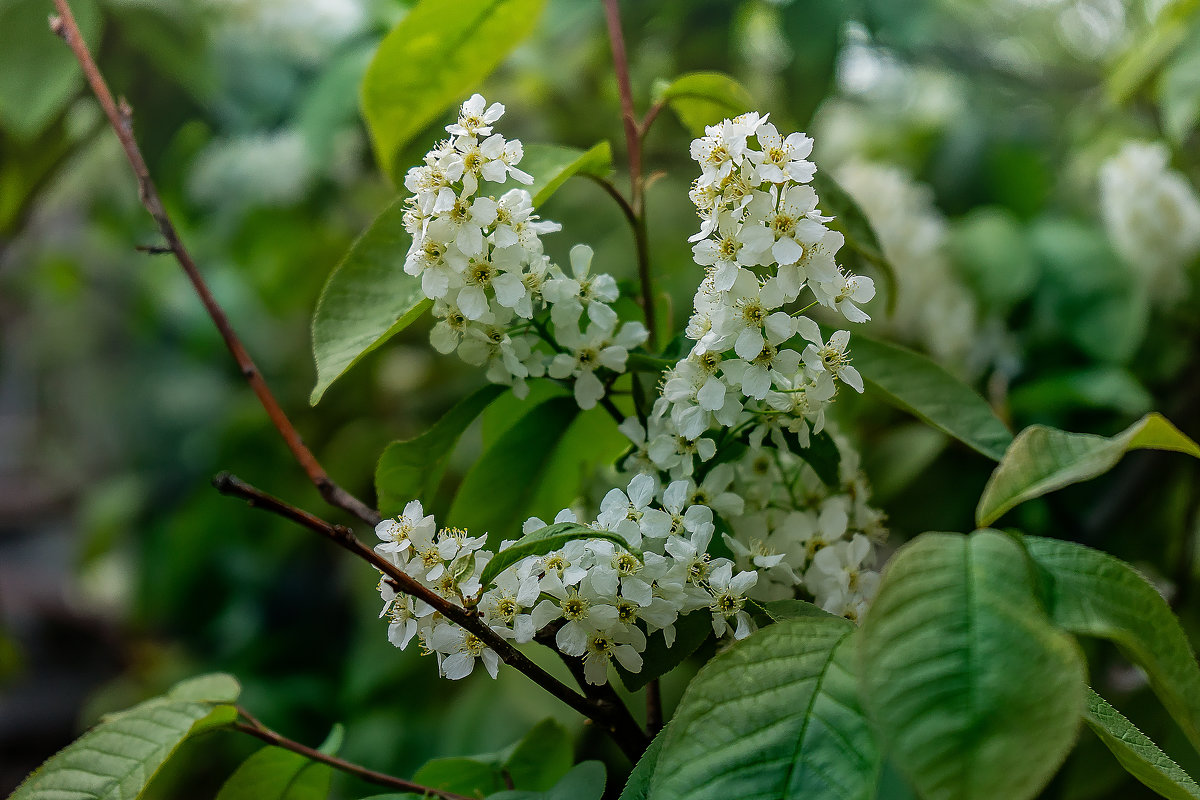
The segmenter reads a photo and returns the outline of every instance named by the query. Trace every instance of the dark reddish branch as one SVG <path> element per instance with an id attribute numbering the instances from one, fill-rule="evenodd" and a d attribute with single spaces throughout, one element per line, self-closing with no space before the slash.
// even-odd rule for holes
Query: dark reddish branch
<path id="1" fill-rule="evenodd" d="M 154 219 L 166 245 L 147 248 L 147 252 L 172 252 L 186 274 L 246 380 L 255 393 L 292 454 L 326 501 L 373 525 L 381 519 L 376 511 L 334 483 L 305 444 L 272 393 L 200 274 L 192 257 L 181 241 L 156 189 L 132 131 L 132 111 L 124 101 L 116 102 L 88 49 L 66 0 L 54 0 L 59 14 L 50 19 L 51 30 L 68 44 L 119 140 L 137 180 L 141 202 Z"/>
<path id="2" fill-rule="evenodd" d="M 213 485 L 224 494 L 240 497 L 251 505 L 274 513 L 319 533 L 378 569 L 396 590 L 425 602 L 445 617 L 481 639 L 506 664 L 520 671 L 547 691 L 598 725 L 608 733 L 632 761 L 636 762 L 648 743 L 646 737 L 630 716 L 627 708 L 618 701 L 615 705 L 607 698 L 599 699 L 582 696 L 549 674 L 491 629 L 476 612 L 452 603 L 406 574 L 403 570 L 362 543 L 347 526 L 335 525 L 263 492 L 226 472 L 213 479 Z"/>
<path id="3" fill-rule="evenodd" d="M 617 0 L 603 0 L 606 19 L 621 103 L 622 117 L 629 162 L 631 189 L 629 207 L 634 236 L 643 311 L 649 335 L 650 349 L 657 350 L 657 328 L 653 289 L 649 269 L 649 254 L 644 205 L 644 180 L 642 162 L 642 140 L 645 127 L 653 117 L 648 116 L 647 121 L 639 122 L 635 114 L 626 52 Z"/>
<path id="4" fill-rule="evenodd" d="M 439 797 L 445 800 L 473 800 L 465 796 L 429 787 L 369 769 L 325 753 L 285 737 L 268 728 L 239 706 L 237 713 L 248 721 L 235 721 L 230 727 L 257 738 L 271 745 L 292 751 L 314 761 L 320 762 L 376 785 L 405 792 L 411 792 L 424 797 Z"/>

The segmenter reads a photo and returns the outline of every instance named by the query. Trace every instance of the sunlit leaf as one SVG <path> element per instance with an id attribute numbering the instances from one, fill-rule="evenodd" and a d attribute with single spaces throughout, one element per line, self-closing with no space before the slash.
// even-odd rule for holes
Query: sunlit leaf
<path id="1" fill-rule="evenodd" d="M 676 114 L 686 129 L 694 136 L 703 136 L 705 127 L 739 115 L 755 108 L 755 100 L 748 90 L 729 75 L 718 72 L 695 72 L 682 75 L 671 82 L 658 86 L 654 95 L 655 102 L 666 103 Z"/>
<path id="2" fill-rule="evenodd" d="M 166 695 L 152 699 L 125 711 L 106 716 L 101 723 L 47 761 L 26 779 L 9 800 L 134 800 L 184 740 L 191 735 L 230 723 L 238 716 L 234 705 L 241 688 L 231 676 L 218 674 L 193 679 L 178 685 Z"/>
<path id="3" fill-rule="evenodd" d="M 1088 480 L 1103 474 L 1116 465 L 1128 451 L 1138 449 L 1160 449 L 1180 452 L 1200 458 L 1200 447 L 1159 414 L 1153 412 L 1114 437 L 1065 432 L 1048 426 L 1034 425 L 1020 432 L 1007 451 L 986 485 L 976 511 L 976 521 L 980 526 L 990 524 L 1016 505 L 1069 485 Z"/>
<path id="4" fill-rule="evenodd" d="M 535 28 L 546 0 L 455 0 L 451 14 L 443 0 L 421 0 L 383 40 L 364 77 L 361 94 L 362 108 L 378 160 L 385 174 L 395 179 L 402 171 L 395 161 L 405 145 L 447 110 L 463 101 L 494 68 Z"/>
<path id="5" fill-rule="evenodd" d="M 712 659 L 689 685 L 667 729 L 646 797 L 650 800 L 726 800 L 794 800 L 822 797 L 868 800 L 873 797 L 880 755 L 857 697 L 855 627 L 844 619 L 812 617 L 781 622 L 763 629 Z"/>
<path id="6" fill-rule="evenodd" d="M 1073 744 L 1084 707 L 1085 664 L 1075 641 L 1050 623 L 1038 600 L 1029 561 L 1018 542 L 996 531 L 981 531 L 969 536 L 927 532 L 902 548 L 889 562 L 881 586 L 862 627 L 862 698 L 895 762 L 925 800 L 1026 800 L 1035 796 L 1058 768 Z"/>

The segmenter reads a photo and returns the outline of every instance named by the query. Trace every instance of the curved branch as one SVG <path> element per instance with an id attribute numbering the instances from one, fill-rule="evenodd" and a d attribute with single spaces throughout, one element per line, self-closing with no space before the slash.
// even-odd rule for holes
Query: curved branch
<path id="1" fill-rule="evenodd" d="M 333 482 L 315 457 L 307 447 L 274 396 L 202 277 L 191 255 L 182 242 L 162 202 L 132 131 L 132 110 L 124 100 L 115 101 L 80 32 L 67 0 L 54 0 L 59 15 L 50 19 L 51 30 L 68 44 L 119 140 L 137 180 L 142 204 L 154 219 L 167 245 L 150 248 L 150 252 L 171 252 L 187 276 L 247 382 L 253 390 L 294 457 L 327 502 L 373 525 L 379 523 L 380 517 L 376 511 Z"/>

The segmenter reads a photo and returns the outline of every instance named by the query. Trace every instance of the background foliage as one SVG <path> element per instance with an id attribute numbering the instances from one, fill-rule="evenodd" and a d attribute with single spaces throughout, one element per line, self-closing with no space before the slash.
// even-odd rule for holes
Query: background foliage
<path id="1" fill-rule="evenodd" d="M 48 32 L 41 0 L 0 0 L 0 728 L 0 788 L 8 788 L 102 714 L 160 694 L 179 677 L 219 669 L 239 676 L 243 702 L 274 728 L 313 743 L 344 723 L 343 757 L 407 776 L 435 757 L 502 751 L 547 716 L 569 729 L 579 758 L 602 758 L 620 775 L 630 766 L 579 719 L 510 671 L 449 686 L 413 653 L 397 653 L 383 638 L 370 574 L 274 518 L 251 514 L 209 488 L 211 474 L 228 467 L 271 492 L 315 506 L 316 494 L 287 457 L 173 263 L 130 248 L 156 239 L 118 149 L 66 52 Z M 1196 293 L 1168 308 L 1151 306 L 1147 287 L 1110 246 L 1097 210 L 1096 169 L 1128 137 L 1171 141 L 1174 164 L 1196 184 L 1200 36 L 1194 3 L 1169 2 L 1152 23 L 1141 1 L 797 0 L 663 1 L 623 9 L 639 107 L 668 91 L 660 81 L 686 72 L 720 70 L 738 77 L 759 109 L 816 136 L 819 167 L 860 156 L 898 165 L 928 184 L 949 222 L 951 267 L 980 310 L 980 360 L 959 367 L 1015 431 L 1033 423 L 1115 436 L 1156 408 L 1194 438 L 1200 433 Z M 184 237 L 284 405 L 336 480 L 361 495 L 371 494 L 376 460 L 389 442 L 414 438 L 479 384 L 474 371 L 427 348 L 427 319 L 406 330 L 327 388 L 318 410 L 306 404 L 315 382 L 308 324 L 329 271 L 395 195 L 388 178 L 426 150 L 441 120 L 407 120 L 388 143 L 369 142 L 356 99 L 370 58 L 409 7 L 398 0 L 286 3 L 270 0 L 73 3 L 110 81 L 135 107 L 137 136 Z M 1129 560 L 1163 589 L 1195 638 L 1196 463 L 1134 451 L 1103 478 L 1025 503 L 998 520 L 1034 535 L 1083 542 Z M 861 401 L 838 403 L 899 544 L 926 529 L 969 530 L 996 517 L 976 507 L 1006 433 L 963 419 L 975 451 L 882 405 L 895 355 L 861 345 L 854 358 L 872 385 Z M 512 135 L 588 150 L 599 140 L 623 141 L 600 4 L 551 0 L 527 4 L 531 37 L 482 82 L 486 96 L 506 102 Z M 696 277 L 689 250 L 687 128 L 666 114 L 648 141 L 647 163 L 664 172 L 647 193 L 655 270 L 678 325 Z M 1140 676 L 1105 638 L 1084 641 L 1093 686 L 1193 775 L 1200 762 Z M 619 213 L 588 180 L 567 181 L 544 206 L 619 279 L 634 279 L 633 248 Z M 211 796 L 255 744 L 229 735 L 189 740 L 151 787 L 161 797 Z M 1140 791 L 1088 732 L 1046 792 L 1055 798 L 1131 797 Z M 441 509 L 488 442 L 513 433 L 528 406 L 499 402 L 465 432 L 445 467 Z M 586 430 L 562 418 L 568 439 L 546 472 L 570 477 L 622 446 L 614 429 Z M 549 484 L 508 511 L 552 514 L 566 489 Z M 887 640 L 882 629 L 849 646 L 831 621 L 827 670 L 846 648 Z M 1036 620 L 1064 671 L 1078 668 L 1047 622 Z M 665 704 L 674 707 L 694 666 L 667 679 Z M 339 797 L 368 793 L 339 774 L 332 785 Z"/>

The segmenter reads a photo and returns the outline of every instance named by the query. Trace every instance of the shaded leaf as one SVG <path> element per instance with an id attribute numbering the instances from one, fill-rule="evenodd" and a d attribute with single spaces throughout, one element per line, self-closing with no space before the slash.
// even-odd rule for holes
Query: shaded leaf
<path id="1" fill-rule="evenodd" d="M 217 795 L 216 800 L 325 800 L 329 793 L 333 770 L 327 765 L 310 759 L 303 755 L 279 747 L 269 746 L 257 751 L 244 761 L 223 785 Z M 344 730 L 341 725 L 336 725 L 318 750 L 331 755 L 336 754 L 344 737 Z"/>
<path id="2" fill-rule="evenodd" d="M 427 502 L 431 500 L 444 471 L 449 457 L 462 434 L 490 403 L 506 391 L 508 387 L 497 384 L 488 384 L 461 400 L 426 431 L 414 439 L 393 442 L 386 447 L 380 458 L 376 469 L 375 482 L 380 512 L 385 517 L 398 515 L 409 500 L 418 499 Z"/>
<path id="3" fill-rule="evenodd" d="M 604 765 L 598 761 L 584 761 L 573 768 L 548 791 L 505 791 L 489 796 L 488 800 L 602 800 L 606 778 Z"/>
<path id="4" fill-rule="evenodd" d="M 504 760 L 501 768 L 507 773 L 515 789 L 542 791 L 550 790 L 571 769 L 574 759 L 574 749 L 569 731 L 554 719 L 548 718 L 535 725 L 513 748 Z"/>
<path id="5" fill-rule="evenodd" d="M 546 0 L 457 0 L 451 14 L 442 0 L 420 0 L 382 42 L 364 77 L 361 93 L 362 109 L 382 172 L 394 179 L 398 177 L 397 157 L 406 144 L 450 108 L 461 102 L 536 26 Z"/>
<path id="6" fill-rule="evenodd" d="M 496 549 L 501 541 L 512 538 L 519 532 L 529 504 L 553 455 L 556 445 L 580 411 L 573 397 L 556 397 L 534 407 L 487 449 L 466 475 L 452 503 L 448 517 L 450 524 L 469 530 L 474 535 L 488 534 L 488 549 Z"/>
<path id="7" fill-rule="evenodd" d="M 654 738 L 634 767 L 618 800 L 647 800 L 649 796 L 650 785 L 653 774 L 656 768 L 661 750 L 666 737 L 665 728 Z"/>
<path id="8" fill-rule="evenodd" d="M 895 269 L 885 255 L 867 216 L 858 204 L 827 171 L 818 170 L 811 182 L 820 199 L 819 207 L 823 214 L 835 216 L 827 226 L 845 236 L 845 248 L 838 253 L 838 261 L 855 274 L 875 273 L 885 282 L 888 301 L 888 311 L 893 310 L 899 289 Z"/>
<path id="9" fill-rule="evenodd" d="M 420 278 L 404 273 L 403 264 L 411 242 L 403 224 L 405 206 L 402 199 L 396 199 L 356 241 L 330 275 L 321 293 L 312 322 L 313 350 L 318 379 L 309 399 L 314 406 L 332 383 L 368 354 L 419 318 L 433 303 L 422 295 Z"/>
<path id="10" fill-rule="evenodd" d="M 630 691 L 636 691 L 644 687 L 651 681 L 667 674 L 693 654 L 708 638 L 712 631 L 712 615 L 706 610 L 700 610 L 680 617 L 675 623 L 676 637 L 670 648 L 660 631 L 647 636 L 647 646 L 642 655 L 642 668 L 638 673 L 630 672 L 614 660 L 613 664 L 624 686 Z"/>
<path id="11" fill-rule="evenodd" d="M 784 621 L 763 629 L 712 659 L 690 683 L 667 729 L 647 796 L 650 800 L 697 799 L 779 800 L 822 797 L 873 798 L 880 757 L 858 697 L 855 673 L 856 627 L 841 618 L 812 618 Z"/>
<path id="12" fill-rule="evenodd" d="M 693 72 L 678 77 L 655 88 L 654 100 L 668 105 L 676 114 L 685 128 L 695 137 L 703 136 L 705 127 L 752 110 L 756 105 L 753 96 L 731 76 L 718 72 Z"/>
<path id="13" fill-rule="evenodd" d="M 896 764 L 925 800 L 1024 800 L 1035 796 L 1058 768 L 1074 742 L 1084 704 L 1084 662 L 1075 640 L 1050 624 L 1036 596 L 1033 571 L 1019 543 L 996 531 L 981 531 L 969 536 L 928 532 L 901 548 L 891 560 L 862 629 L 862 698 Z"/>
<path id="14" fill-rule="evenodd" d="M 78 800 L 134 800 L 181 743 L 191 735 L 232 722 L 238 714 L 233 704 L 241 689 L 230 675 L 212 675 L 190 680 L 178 685 L 166 695 L 149 700 L 123 712 L 106 716 L 101 723 L 48 760 L 25 780 L 11 796 L 9 800 L 61 800 L 68 797 Z"/>
<path id="15" fill-rule="evenodd" d="M 492 581 L 505 569 L 528 557 L 543 555 L 562 548 L 568 542 L 580 539 L 602 539 L 607 540 L 640 557 L 640 550 L 629 545 L 621 536 L 611 532 L 592 528 L 578 523 L 564 522 L 550 525 L 524 535 L 515 543 L 497 553 L 486 565 L 480 578 L 483 591 L 487 591 L 491 586 Z"/>
<path id="16" fill-rule="evenodd" d="M 841 454 L 828 430 L 810 434 L 808 447 L 801 446 L 797 434 L 785 428 L 781 432 L 791 452 L 804 461 L 812 468 L 822 482 L 831 487 L 838 487 L 841 483 L 840 468 Z"/>
<path id="17" fill-rule="evenodd" d="M 1066 432 L 1046 426 L 1033 425 L 1020 432 L 989 479 L 976 510 L 976 521 L 980 526 L 990 524 L 1016 505 L 1069 485 L 1088 480 L 1103 474 L 1113 467 L 1128 451 L 1138 449 L 1156 449 L 1176 451 L 1200 458 L 1200 447 L 1159 414 L 1151 413 L 1120 433 L 1111 437 Z"/>
<path id="18" fill-rule="evenodd" d="M 423 765 L 413 776 L 413 781 L 419 784 L 444 791 L 470 796 L 487 796 L 506 788 L 498 765 L 484 758 L 451 757 L 434 759 Z"/>
<path id="19" fill-rule="evenodd" d="M 856 334 L 849 340 L 854 366 L 860 371 L 868 392 L 877 392 L 886 402 L 912 414 L 933 427 L 957 439 L 988 458 L 999 461 L 1013 436 L 985 400 L 939 365 L 926 357 L 903 347 Z"/>
<path id="20" fill-rule="evenodd" d="M 1075 543 L 1037 537 L 1025 537 L 1024 542 L 1028 553 L 1046 577 L 1046 606 L 1054 623 L 1075 634 L 1102 638 L 1116 643 L 1125 655 L 1145 671 L 1151 687 L 1194 746 L 1200 749 L 1200 672 L 1186 634 L 1159 592 L 1129 565 L 1110 555 Z"/>
<path id="21" fill-rule="evenodd" d="M 1170 800 L 1197 800 L 1200 796 L 1200 787 L 1148 737 L 1089 687 L 1087 691 L 1087 705 L 1084 720 L 1129 773 L 1158 794 Z"/>

